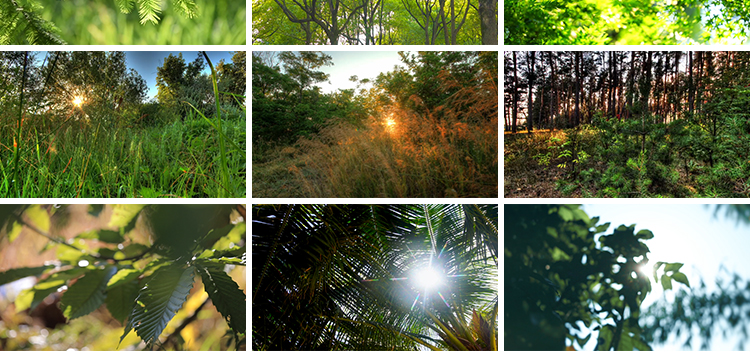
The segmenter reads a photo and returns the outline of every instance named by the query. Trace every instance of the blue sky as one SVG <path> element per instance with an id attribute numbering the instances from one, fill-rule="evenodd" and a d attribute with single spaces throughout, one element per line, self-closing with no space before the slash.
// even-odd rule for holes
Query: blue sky
<path id="1" fill-rule="evenodd" d="M 715 213 L 715 205 L 683 204 L 678 205 L 656 204 L 641 205 L 603 204 L 592 205 L 588 204 L 582 206 L 590 217 L 600 216 L 600 223 L 611 222 L 610 228 L 606 233 L 610 233 L 619 225 L 636 224 L 636 231 L 649 228 L 654 234 L 654 238 L 646 242 L 650 250 L 648 255 L 651 265 L 657 261 L 685 263 L 680 271 L 685 273 L 692 284 L 697 284 L 702 277 L 709 291 L 717 290 L 715 280 L 723 274 L 725 279 L 729 278 L 724 273 L 719 273 L 720 265 L 724 266 L 731 272 L 735 272 L 745 279 L 750 279 L 750 265 L 748 254 L 750 247 L 750 225 L 738 223 L 736 219 L 726 217 L 726 209 Z M 713 351 L 724 350 L 734 350 L 739 339 L 739 334 L 730 336 L 727 341 L 716 331 L 709 348 Z M 660 285 L 654 284 L 652 279 L 653 290 L 644 301 L 644 307 L 663 297 L 670 299 L 670 290 L 665 294 Z M 685 350 L 682 345 L 687 337 L 683 336 L 678 340 L 671 337 L 672 342 L 661 346 L 655 346 L 653 350 Z M 693 350 L 698 350 L 698 342 L 694 342 Z M 592 341 L 591 347 L 595 346 Z"/>
<path id="2" fill-rule="evenodd" d="M 195 60 L 199 52 L 195 51 L 125 51 L 127 67 L 136 70 L 147 83 L 149 89 L 147 96 L 149 99 L 155 97 L 157 92 L 156 81 L 157 67 L 162 66 L 166 57 L 170 54 L 177 55 L 181 52 L 186 64 Z M 226 62 L 231 62 L 232 52 L 208 51 L 207 53 L 214 66 L 218 65 L 219 61 L 223 59 Z M 40 52 L 36 59 L 40 62 L 43 61 L 47 52 Z M 205 73 L 209 73 L 210 69 L 206 65 Z"/>
<path id="3" fill-rule="evenodd" d="M 146 81 L 149 88 L 148 97 L 151 98 L 157 94 L 156 81 L 157 67 L 163 65 L 164 59 L 170 54 L 177 55 L 181 52 L 187 64 L 195 60 L 199 52 L 194 51 L 126 51 L 126 64 L 128 68 L 132 68 L 138 72 Z M 222 58 L 226 62 L 231 62 L 232 52 L 206 52 L 215 67 Z M 206 65 L 205 74 L 211 71 Z"/>

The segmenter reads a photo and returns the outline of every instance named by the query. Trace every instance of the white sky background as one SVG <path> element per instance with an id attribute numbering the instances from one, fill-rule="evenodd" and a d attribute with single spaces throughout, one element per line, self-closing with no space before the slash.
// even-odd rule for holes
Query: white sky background
<path id="1" fill-rule="evenodd" d="M 722 209 L 714 216 L 715 205 L 701 205 L 693 204 L 671 205 L 658 204 L 644 205 L 591 205 L 587 204 L 582 206 L 590 217 L 600 216 L 600 223 L 611 222 L 610 229 L 605 233 L 609 234 L 620 225 L 636 224 L 636 231 L 649 228 L 654 234 L 654 238 L 645 242 L 651 251 L 648 255 L 651 265 L 658 261 L 685 263 L 680 271 L 685 273 L 692 285 L 698 285 L 701 276 L 705 282 L 709 292 L 716 290 L 716 276 L 723 276 L 724 282 L 729 281 L 726 273 L 719 274 L 719 269 L 722 264 L 731 272 L 736 272 L 745 280 L 750 279 L 750 265 L 748 265 L 750 246 L 750 226 L 725 217 L 726 209 Z M 740 339 L 739 335 L 733 335 L 725 341 L 719 332 L 715 332 L 710 347 L 711 351 L 733 350 Z M 644 301 L 644 307 L 665 296 L 661 284 L 655 284 L 651 276 L 652 291 Z M 658 346 L 654 346 L 654 350 L 687 350 L 682 347 L 685 336 L 674 342 Z M 593 340 L 588 344 L 592 350 L 597 341 Z M 685 286 L 673 282 L 674 289 Z M 695 342 L 692 350 L 699 350 L 698 342 Z M 650 266 L 647 275 L 652 275 Z"/>
<path id="2" fill-rule="evenodd" d="M 321 87 L 323 93 L 328 93 L 335 92 L 339 89 L 355 89 L 357 84 L 348 80 L 353 75 L 357 75 L 359 80 L 366 78 L 373 80 L 381 73 L 392 71 L 396 65 L 404 66 L 401 61 L 398 51 L 336 51 L 334 52 L 323 52 L 332 57 L 333 66 L 328 66 L 317 69 L 330 75 L 329 82 L 322 82 L 315 85 Z"/>

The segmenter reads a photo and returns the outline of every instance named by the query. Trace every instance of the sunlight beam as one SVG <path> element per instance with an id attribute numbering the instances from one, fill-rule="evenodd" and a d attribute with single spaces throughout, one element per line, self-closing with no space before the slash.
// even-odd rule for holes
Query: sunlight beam
<path id="1" fill-rule="evenodd" d="M 81 107 L 81 106 L 83 102 L 84 101 L 82 96 L 76 95 L 73 100 L 73 104 L 77 107 Z"/>
<path id="2" fill-rule="evenodd" d="M 421 289 L 428 291 L 435 288 L 441 284 L 442 284 L 442 277 L 437 271 L 430 267 L 425 267 L 425 268 L 418 270 L 415 275 L 415 282 L 417 286 Z"/>

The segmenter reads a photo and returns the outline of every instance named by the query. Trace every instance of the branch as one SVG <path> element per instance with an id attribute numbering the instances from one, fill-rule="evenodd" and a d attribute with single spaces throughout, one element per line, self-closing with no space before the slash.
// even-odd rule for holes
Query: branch
<path id="1" fill-rule="evenodd" d="M 178 328 L 176 328 L 174 332 L 173 331 L 161 345 L 168 344 L 173 341 L 175 341 L 176 337 L 180 335 L 181 331 L 185 329 L 189 324 L 198 319 L 198 315 L 202 308 L 209 302 L 210 298 L 207 297 L 205 301 L 196 309 L 192 315 L 184 320 L 183 321 Z"/>
<path id="2" fill-rule="evenodd" d="M 135 260 L 141 259 L 142 258 L 153 250 L 153 245 L 138 255 L 121 259 L 117 259 L 113 257 L 105 257 L 97 253 L 91 253 L 87 251 L 68 243 L 62 238 L 57 238 L 41 230 L 34 225 L 26 221 L 20 216 L 13 212 L 12 215 L 17 221 L 30 229 L 40 235 L 55 243 L 64 245 L 80 252 L 86 255 L 99 260 L 109 260 L 117 262 Z"/>

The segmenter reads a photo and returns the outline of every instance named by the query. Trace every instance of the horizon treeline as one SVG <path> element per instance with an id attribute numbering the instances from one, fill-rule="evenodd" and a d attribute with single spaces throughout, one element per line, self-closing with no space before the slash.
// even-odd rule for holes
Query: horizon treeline
<path id="1" fill-rule="evenodd" d="M 525 122 L 526 128 L 567 128 L 593 122 L 594 115 L 599 111 L 603 116 L 625 119 L 636 117 L 646 113 L 653 114 L 657 122 L 665 123 L 691 115 L 715 115 L 720 102 L 732 110 L 740 109 L 741 95 L 750 83 L 750 52 L 688 51 L 617 51 L 583 52 L 564 51 L 556 52 L 531 52 L 505 52 L 504 113 L 506 130 L 516 131 L 520 122 Z"/>

